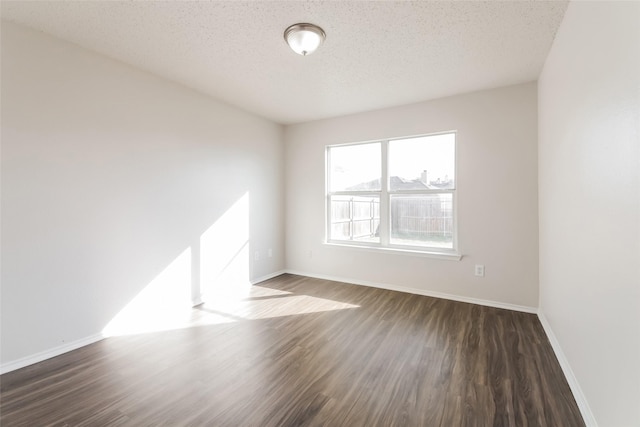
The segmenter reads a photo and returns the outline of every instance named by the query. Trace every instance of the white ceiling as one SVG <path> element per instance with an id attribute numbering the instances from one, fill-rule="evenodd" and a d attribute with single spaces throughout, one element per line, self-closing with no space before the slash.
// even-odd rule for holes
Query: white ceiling
<path id="1" fill-rule="evenodd" d="M 187 86 L 245 110 L 283 124 L 295 123 L 400 105 L 461 93 L 530 81 L 537 79 L 567 6 L 567 1 L 442 1 L 374 1 L 279 1 L 227 2 L 183 1 L 1 1 L 2 18 L 40 30 Z M 292 52 L 284 42 L 283 31 L 296 22 L 310 22 L 321 26 L 327 34 L 326 43 L 312 55 L 303 57 Z"/>

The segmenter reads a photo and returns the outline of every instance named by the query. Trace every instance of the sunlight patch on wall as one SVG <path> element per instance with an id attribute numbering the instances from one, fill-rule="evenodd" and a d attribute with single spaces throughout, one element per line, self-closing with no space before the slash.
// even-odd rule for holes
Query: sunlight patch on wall
<path id="1" fill-rule="evenodd" d="M 307 295 L 301 295 L 264 286 L 251 286 L 250 277 L 249 192 L 241 197 L 208 229 L 173 261 L 109 322 L 103 331 L 104 336 L 128 335 L 164 331 L 199 326 L 339 310 L 359 307 L 355 305 Z M 194 302 L 202 299 L 206 303 L 193 309 Z"/>
<path id="2" fill-rule="evenodd" d="M 122 309 L 104 329 L 103 334 L 107 336 L 143 333 L 180 328 L 190 325 L 191 317 L 191 252 L 189 248 L 184 251 L 172 262 L 153 280 L 128 304 Z"/>
<path id="3" fill-rule="evenodd" d="M 218 219 L 200 238 L 200 285 L 203 299 L 208 300 L 213 295 L 223 295 L 236 296 L 247 295 L 251 286 L 250 282 L 249 211 L 249 193 L 247 192 Z"/>
<path id="4" fill-rule="evenodd" d="M 240 297 L 248 295 L 251 287 L 250 279 L 249 246 L 249 193 L 247 192 L 234 203 L 191 247 L 186 249 L 172 262 L 111 320 L 103 331 L 103 335 L 108 336 L 144 333 L 183 328 L 203 324 L 214 324 L 230 322 L 235 320 L 223 314 L 203 313 L 193 310 L 194 301 L 200 301 L 201 297 L 219 298 Z"/>

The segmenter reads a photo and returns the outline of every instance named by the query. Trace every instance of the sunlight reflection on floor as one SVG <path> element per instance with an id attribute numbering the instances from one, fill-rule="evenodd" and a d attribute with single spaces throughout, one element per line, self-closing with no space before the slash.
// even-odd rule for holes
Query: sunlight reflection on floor
<path id="1" fill-rule="evenodd" d="M 225 314 L 237 319 L 237 318 L 251 320 L 330 311 L 354 308 L 359 307 L 355 305 L 307 295 L 288 295 L 285 293 L 267 296 L 256 296 L 252 293 L 249 298 L 240 299 L 226 298 L 222 297 L 212 302 L 207 302 L 201 308 L 212 313 Z M 253 288 L 260 288 L 260 286 L 255 286 Z"/>
<path id="2" fill-rule="evenodd" d="M 140 302 L 131 304 L 116 317 L 103 332 L 105 336 L 129 335 L 187 328 L 198 326 L 222 324 L 240 321 L 254 320 L 356 308 L 360 306 L 338 301 L 306 295 L 298 295 L 257 285 L 246 287 L 245 292 L 221 292 L 217 294 L 210 294 L 207 302 L 197 307 L 185 309 L 184 305 L 172 304 L 172 300 L 166 300 L 161 304 L 153 305 L 161 300 L 150 296 L 150 291 L 141 296 Z"/>

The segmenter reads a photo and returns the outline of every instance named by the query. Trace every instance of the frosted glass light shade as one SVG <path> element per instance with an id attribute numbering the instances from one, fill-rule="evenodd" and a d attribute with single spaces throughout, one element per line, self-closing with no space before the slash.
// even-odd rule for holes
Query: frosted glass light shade
<path id="1" fill-rule="evenodd" d="M 284 35 L 285 40 L 294 52 L 304 56 L 314 52 L 322 43 L 326 36 L 323 30 L 319 27 L 315 25 L 306 23 L 299 23 L 291 26 L 286 29 Z"/>

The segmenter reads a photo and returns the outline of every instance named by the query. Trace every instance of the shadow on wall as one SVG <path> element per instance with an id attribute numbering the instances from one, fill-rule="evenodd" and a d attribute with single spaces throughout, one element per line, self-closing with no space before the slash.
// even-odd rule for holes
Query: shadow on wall
<path id="1" fill-rule="evenodd" d="M 212 225 L 200 236 L 199 240 L 183 250 L 170 264 L 141 291 L 111 320 L 103 330 L 103 335 L 108 336 L 152 332 L 186 327 L 191 324 L 192 306 L 199 304 L 215 295 L 233 297 L 247 295 L 250 289 L 250 237 L 249 192 L 246 192 Z"/>

